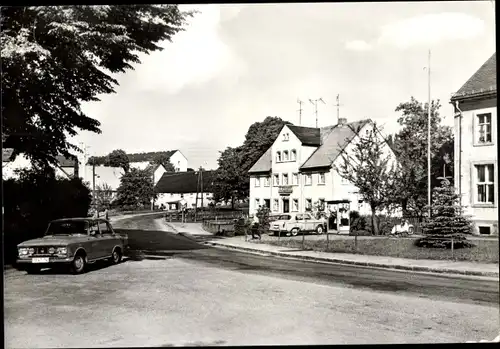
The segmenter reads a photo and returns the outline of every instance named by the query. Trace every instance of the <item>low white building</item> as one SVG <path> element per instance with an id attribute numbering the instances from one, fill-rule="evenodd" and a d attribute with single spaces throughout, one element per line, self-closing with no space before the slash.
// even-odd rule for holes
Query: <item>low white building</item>
<path id="1" fill-rule="evenodd" d="M 249 213 L 253 214 L 257 212 L 259 206 L 264 205 L 270 208 L 272 213 L 302 212 L 312 209 L 315 204 L 321 205 L 325 211 L 337 212 L 337 217 L 344 216 L 343 211 L 355 210 L 362 214 L 372 214 L 369 205 L 363 202 L 357 188 L 343 179 L 333 167 L 339 164 L 340 155 L 342 151 L 349 153 L 355 145 L 360 136 L 371 131 L 386 145 L 384 149 L 386 155 L 392 156 L 395 162 L 395 155 L 379 131 L 375 129 L 372 121 L 368 119 L 349 123 L 341 118 L 338 125 L 316 128 L 285 125 L 272 145 L 250 170 L 250 192 Z"/>
<path id="2" fill-rule="evenodd" d="M 187 208 L 194 208 L 196 204 L 196 199 L 198 199 L 197 207 L 207 207 L 212 201 L 212 188 L 214 171 L 203 171 L 201 175 L 199 171 L 186 171 L 188 172 L 168 173 L 164 173 L 159 181 L 156 185 L 156 189 L 158 196 L 154 203 L 158 206 L 165 205 L 166 208 L 172 210 L 179 209 L 179 203 L 183 198 L 186 202 Z"/>

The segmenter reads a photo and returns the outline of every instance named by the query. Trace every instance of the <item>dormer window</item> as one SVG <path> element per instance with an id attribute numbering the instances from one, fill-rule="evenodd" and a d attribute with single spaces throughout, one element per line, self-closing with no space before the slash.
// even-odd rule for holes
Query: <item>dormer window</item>
<path id="1" fill-rule="evenodd" d="M 286 149 L 284 152 L 283 150 L 283 161 L 289 161 L 289 153 Z"/>
<path id="2" fill-rule="evenodd" d="M 281 162 L 282 160 L 281 153 L 279 150 L 276 154 L 276 162 Z"/>

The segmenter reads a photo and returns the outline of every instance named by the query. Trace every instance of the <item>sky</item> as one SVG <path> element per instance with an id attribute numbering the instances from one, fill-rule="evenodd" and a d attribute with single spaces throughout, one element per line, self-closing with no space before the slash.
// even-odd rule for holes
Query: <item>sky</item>
<path id="1" fill-rule="evenodd" d="M 322 98 L 326 104 L 318 103 L 318 123 L 320 127 L 337 123 L 336 96 L 340 101 L 340 117 L 353 121 L 370 118 L 383 126 L 385 134 L 398 131 L 396 107 L 413 96 L 424 103 L 428 97 L 428 53 L 431 49 L 431 99 L 441 99 L 441 115 L 445 124 L 453 126 L 453 112 L 449 99 L 495 51 L 495 33 L 494 6 L 491 1 L 440 2 L 334 3 L 180 5 L 184 9 L 196 9 L 201 12 L 191 19 L 186 30 L 173 37 L 173 41 L 162 43 L 163 51 L 141 56 L 142 63 L 135 66 L 135 70 L 116 76 L 119 82 L 115 94 L 101 96 L 101 101 L 83 104 L 83 112 L 101 122 L 101 134 L 82 132 L 70 141 L 87 145 L 87 155 L 104 155 L 115 149 L 122 149 L 129 153 L 178 149 L 188 158 L 188 167 L 216 169 L 220 150 L 241 145 L 251 124 L 264 120 L 266 116 L 276 116 L 299 125 L 299 99 L 303 101 L 301 125 L 314 127 L 316 122 L 312 100 Z"/>

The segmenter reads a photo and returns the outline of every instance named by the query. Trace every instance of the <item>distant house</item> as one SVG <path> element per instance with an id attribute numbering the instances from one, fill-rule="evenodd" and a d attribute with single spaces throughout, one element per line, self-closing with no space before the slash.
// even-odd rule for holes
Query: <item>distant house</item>
<path id="1" fill-rule="evenodd" d="M 454 127 L 454 146 L 455 176 L 454 181 L 457 191 L 461 195 L 462 205 L 466 207 L 466 212 L 472 216 L 475 224 L 474 234 L 487 235 L 498 234 L 498 169 L 497 165 L 498 141 L 496 132 L 497 128 L 497 99 L 496 76 L 496 53 L 491 56 L 451 98 L 455 110 Z"/>
<path id="2" fill-rule="evenodd" d="M 21 154 L 16 157 L 15 160 L 12 160 L 13 149 L 2 149 L 2 178 L 5 180 L 11 178 L 17 178 L 16 170 L 31 168 L 31 162 L 27 157 Z M 57 165 L 53 166 L 57 177 L 72 178 L 79 175 L 79 164 L 76 156 L 66 157 L 61 155 L 56 157 Z"/>
<path id="3" fill-rule="evenodd" d="M 215 175 L 215 171 L 203 171 L 201 177 L 203 180 L 203 190 L 202 188 L 198 171 L 171 173 L 164 173 L 159 181 L 156 185 L 156 189 L 159 194 L 155 202 L 159 207 L 162 203 L 169 209 L 178 209 L 180 201 L 183 197 L 186 202 L 188 208 L 194 208 L 196 201 L 196 192 L 198 192 L 198 207 L 201 207 L 201 199 L 203 196 L 203 206 L 206 208 L 211 201 L 213 196 L 213 182 Z"/>
<path id="4" fill-rule="evenodd" d="M 186 172 L 188 168 L 188 162 L 186 157 L 178 150 L 169 150 L 171 151 L 159 152 L 135 153 L 131 154 L 127 154 L 129 159 L 130 165 L 131 167 L 141 169 L 145 169 L 155 158 L 157 156 L 161 154 L 165 154 L 172 164 L 177 172 Z"/>
<path id="5" fill-rule="evenodd" d="M 303 127 L 285 124 L 272 145 L 252 167 L 249 171 L 250 177 L 250 191 L 249 214 L 255 214 L 260 206 L 266 206 L 274 213 L 303 212 L 311 210 L 315 204 L 319 204 L 322 210 L 337 212 L 338 217 L 352 209 L 364 214 L 370 213 L 367 203 L 363 203 L 359 190 L 352 184 L 343 179 L 334 168 L 340 161 L 340 153 L 344 151 L 350 153 L 361 136 L 371 132 L 380 140 L 384 139 L 379 130 L 374 128 L 373 122 L 369 119 L 348 123 L 345 118 L 341 118 L 338 124 L 320 128 Z M 383 152 L 387 155 L 397 159 L 387 142 Z M 349 229 L 347 226 L 341 230 Z"/>
<path id="6" fill-rule="evenodd" d="M 87 180 L 87 184 L 92 191 L 94 188 L 94 183 L 91 178 L 92 178 L 92 173 L 95 173 L 95 186 L 96 192 L 102 189 L 106 186 L 108 186 L 112 193 L 112 198 L 115 198 L 118 188 L 120 184 L 121 178 L 125 171 L 121 168 L 117 167 L 95 166 L 95 170 L 92 166 L 87 165 L 86 168 L 87 173 L 89 173 L 90 182 Z"/>

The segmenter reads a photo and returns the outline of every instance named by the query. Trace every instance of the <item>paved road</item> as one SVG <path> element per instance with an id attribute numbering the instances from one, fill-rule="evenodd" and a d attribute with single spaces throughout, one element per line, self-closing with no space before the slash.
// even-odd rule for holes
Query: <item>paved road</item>
<path id="1" fill-rule="evenodd" d="M 5 347 L 111 347 L 191 345 L 330 344 L 459 342 L 469 340 L 491 339 L 497 336 L 500 322 L 498 304 L 493 303 L 493 294 L 498 298 L 498 283 L 494 286 L 492 282 L 418 275 L 349 266 L 336 266 L 271 258 L 204 248 L 179 236 L 157 231 L 146 231 L 135 235 L 135 244 L 174 249 L 177 242 L 185 249 L 164 260 L 127 261 L 115 266 L 97 265 L 88 273 L 78 276 L 47 272 L 40 275 L 29 275 L 15 271 L 5 274 Z M 125 226 L 130 231 L 143 227 L 153 229 L 154 223 L 144 221 Z"/>

